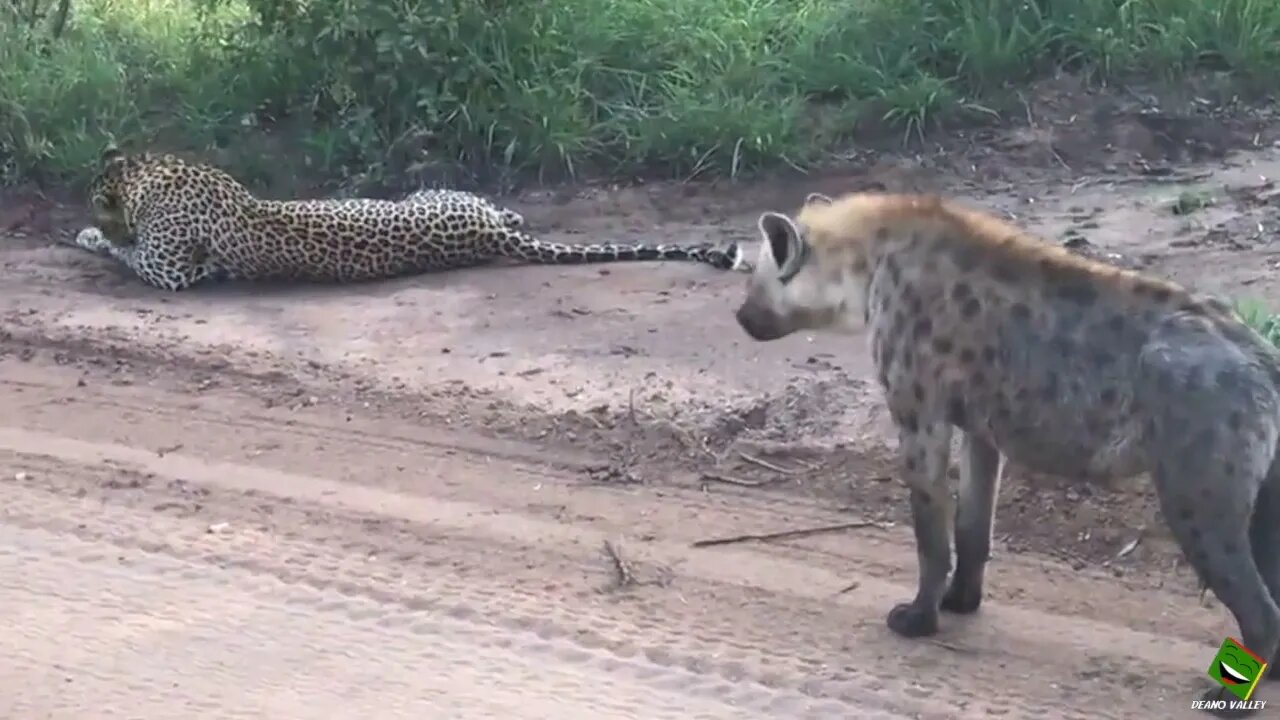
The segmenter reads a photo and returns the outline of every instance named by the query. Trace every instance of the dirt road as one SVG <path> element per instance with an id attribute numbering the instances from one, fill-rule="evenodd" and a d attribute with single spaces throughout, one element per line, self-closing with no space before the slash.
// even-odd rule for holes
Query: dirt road
<path id="1" fill-rule="evenodd" d="M 345 288 L 226 288 L 171 295 L 145 289 L 104 261 L 51 242 L 85 222 L 78 205 L 0 194 L 0 638 L 0 719 L 195 718 L 580 718 L 1061 719 L 1187 718 L 1213 652 L 1235 625 L 1178 561 L 1145 479 L 1099 487 L 1014 471 L 1003 487 L 986 605 L 972 618 L 947 617 L 936 640 L 907 641 L 889 634 L 884 615 L 914 591 L 916 561 L 901 488 L 893 481 L 888 428 L 861 343 L 799 336 L 769 345 L 749 343 L 731 320 L 743 278 L 692 265 L 482 269 Z M 1280 152 L 1252 134 L 1254 150 L 1192 162 L 1060 170 L 1081 160 L 1059 126 L 1040 166 L 995 157 L 994 146 L 1024 159 L 1041 144 L 1015 133 L 939 154 L 933 167 L 881 167 L 810 183 L 695 193 L 680 185 L 507 198 L 539 234 L 556 239 L 750 240 L 761 206 L 787 210 L 810 190 L 833 192 L 869 183 L 944 190 L 1006 212 L 1052 239 L 1086 238 L 1096 251 L 1211 290 L 1277 298 L 1280 255 L 1271 242 L 1280 218 L 1269 178 L 1280 172 Z M 835 525 L 852 527 L 778 540 L 693 547 L 698 540 Z M 1122 146 L 1115 128 L 1077 128 L 1077 137 Z M 1169 210 L 1183 194 L 1212 196 L 1189 213 Z M 1280 690 L 1265 686 L 1256 697 L 1280 706 Z"/>
<path id="2" fill-rule="evenodd" d="M 431 427 L 407 428 L 325 410 L 273 411 L 233 393 L 193 399 L 154 380 L 145 387 L 79 386 L 80 372 L 10 361 L 3 365 L 0 406 L 11 409 L 0 432 L 0 615 L 10 659 L 0 669 L 5 717 L 217 717 L 720 718 L 1128 718 L 1158 711 L 1187 717 L 1185 696 L 1224 622 L 1185 594 L 1157 593 L 1039 559 L 1006 558 L 995 567 L 991 604 L 973 621 L 951 620 L 937 642 L 904 643 L 883 628 L 882 613 L 910 589 L 912 561 L 905 528 L 869 528 L 777 544 L 690 548 L 699 539 L 848 520 L 810 504 L 680 490 L 584 484 L 575 471 L 590 460 Z M 620 551 L 625 576 L 603 549 L 607 539 Z"/>

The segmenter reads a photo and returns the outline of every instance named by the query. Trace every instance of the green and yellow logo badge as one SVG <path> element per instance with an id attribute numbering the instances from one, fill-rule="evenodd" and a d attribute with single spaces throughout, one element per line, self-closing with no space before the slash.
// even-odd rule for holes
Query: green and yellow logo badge
<path id="1" fill-rule="evenodd" d="M 1242 701 L 1248 701 L 1267 669 L 1268 664 L 1233 638 L 1226 638 L 1213 660 L 1208 672 L 1209 676 Z"/>

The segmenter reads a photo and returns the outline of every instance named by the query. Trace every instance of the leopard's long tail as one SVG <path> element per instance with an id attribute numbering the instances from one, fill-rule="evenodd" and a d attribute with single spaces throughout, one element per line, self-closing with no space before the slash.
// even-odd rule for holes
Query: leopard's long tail
<path id="1" fill-rule="evenodd" d="M 499 249 L 500 256 L 532 264 L 574 264 L 640 261 L 688 261 L 705 263 L 722 270 L 750 271 L 750 266 L 739 244 L 729 243 L 718 245 L 707 243 L 687 245 L 639 243 L 569 244 L 541 240 L 521 231 L 512 229 Z"/>

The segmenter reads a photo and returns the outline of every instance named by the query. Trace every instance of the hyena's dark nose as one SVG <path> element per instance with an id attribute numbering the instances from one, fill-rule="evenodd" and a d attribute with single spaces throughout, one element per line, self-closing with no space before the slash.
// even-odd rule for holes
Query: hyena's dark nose
<path id="1" fill-rule="evenodd" d="M 742 305 L 735 314 L 736 320 L 749 337 L 757 341 L 769 341 L 782 336 L 777 318 L 757 311 L 746 305 Z"/>

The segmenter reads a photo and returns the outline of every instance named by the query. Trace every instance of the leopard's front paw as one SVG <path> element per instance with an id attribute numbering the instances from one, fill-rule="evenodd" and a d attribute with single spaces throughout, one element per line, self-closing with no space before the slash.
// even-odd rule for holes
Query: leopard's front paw
<path id="1" fill-rule="evenodd" d="M 72 244 L 77 247 L 99 254 L 107 254 L 109 251 L 110 243 L 102 232 L 97 227 L 89 226 L 78 232 Z"/>

